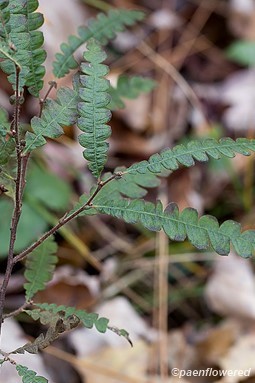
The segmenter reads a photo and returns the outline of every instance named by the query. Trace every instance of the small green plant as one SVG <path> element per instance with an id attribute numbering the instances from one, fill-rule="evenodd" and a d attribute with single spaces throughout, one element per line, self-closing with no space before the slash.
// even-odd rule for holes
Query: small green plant
<path id="1" fill-rule="evenodd" d="M 209 139 L 191 141 L 186 145 L 179 145 L 151 156 L 148 161 L 143 161 L 126 168 L 118 168 L 112 173 L 103 173 L 108 154 L 108 139 L 111 134 L 109 123 L 112 110 L 123 107 L 123 98 L 136 98 L 141 91 L 150 91 L 154 85 L 153 81 L 139 77 L 129 78 L 124 76 L 119 78 L 116 89 L 111 86 L 105 77 L 110 69 L 104 64 L 107 55 L 102 49 L 117 33 L 143 19 L 144 15 L 140 11 L 112 10 L 89 21 L 87 26 L 78 28 L 78 36 L 70 36 L 67 43 L 61 44 L 61 53 L 56 54 L 53 70 L 55 77 L 59 78 L 79 67 L 72 54 L 86 42 L 86 49 L 80 71 L 73 78 L 73 88 L 59 88 L 55 101 L 49 98 L 49 92 L 42 101 L 38 96 L 43 86 L 45 52 L 43 48 L 43 34 L 37 29 L 43 24 L 43 16 L 36 11 L 38 0 L 0 0 L 0 7 L 0 67 L 7 75 L 14 92 L 11 101 L 13 105 L 13 117 L 10 123 L 2 107 L 0 115 L 0 144 L 1 218 L 5 222 L 12 210 L 10 235 L 1 222 L 0 247 L 4 244 L 4 237 L 8 237 L 8 249 L 2 248 L 2 254 L 7 253 L 7 265 L 4 279 L 0 291 L 0 329 L 4 319 L 22 312 L 48 326 L 46 333 L 39 335 L 35 340 L 7 353 L 1 350 L 1 364 L 12 362 L 23 382 L 34 381 L 42 383 L 47 380 L 15 362 L 15 353 L 37 353 L 49 345 L 62 333 L 73 329 L 81 324 L 88 328 L 94 327 L 100 332 L 113 331 L 131 342 L 126 331 L 108 325 L 109 320 L 76 308 L 44 303 L 33 303 L 33 298 L 37 292 L 43 290 L 53 274 L 57 261 L 54 234 L 69 222 L 81 215 L 107 214 L 131 223 L 140 223 L 149 230 L 156 231 L 163 229 L 171 240 L 183 241 L 187 238 L 197 249 L 206 249 L 211 246 L 219 255 L 228 255 L 231 243 L 241 257 L 251 257 L 255 246 L 255 230 L 242 231 L 240 224 L 230 219 L 220 225 L 215 217 L 206 215 L 199 218 L 196 209 L 187 208 L 180 212 L 176 204 L 172 203 L 164 210 L 160 201 L 155 203 L 143 201 L 147 188 L 156 187 L 160 182 L 160 176 L 181 166 L 191 167 L 197 161 L 206 162 L 209 158 L 234 157 L 237 152 L 247 156 L 255 149 L 255 140 L 240 138 L 235 141 L 229 138 L 219 140 Z M 49 208 L 64 208 L 68 199 L 68 190 L 63 194 L 67 196 L 60 204 L 58 198 L 54 199 L 54 190 L 47 186 L 47 179 L 31 160 L 31 152 L 47 143 L 46 138 L 56 138 L 63 134 L 63 126 L 76 124 L 80 130 L 79 143 L 84 149 L 83 155 L 95 179 L 90 194 L 81 196 L 79 202 L 68 211 L 44 233 L 45 225 L 38 222 L 36 238 L 28 237 L 26 243 L 22 242 L 22 230 L 26 224 L 24 217 L 31 201 L 28 191 L 32 181 L 35 186 L 42 177 L 46 186 L 37 190 L 34 196 Z M 13 313 L 4 313 L 6 291 L 14 266 L 25 259 L 25 303 Z M 38 99 L 39 113 L 31 119 L 29 126 L 20 123 L 21 108 L 25 100 L 24 89 Z M 53 196 L 46 202 L 45 190 Z M 55 82 L 51 82 L 49 91 L 55 86 Z M 31 171 L 26 177 L 29 162 Z M 63 187 L 57 183 L 57 189 Z"/>

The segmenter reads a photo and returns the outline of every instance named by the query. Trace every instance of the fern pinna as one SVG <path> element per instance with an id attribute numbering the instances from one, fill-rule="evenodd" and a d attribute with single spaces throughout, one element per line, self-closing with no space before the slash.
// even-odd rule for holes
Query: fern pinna
<path id="1" fill-rule="evenodd" d="M 115 38 L 117 32 L 123 31 L 127 26 L 131 26 L 144 18 L 144 13 L 140 11 L 130 10 L 112 9 L 107 14 L 101 13 L 98 15 L 96 19 L 92 19 L 88 21 L 88 27 L 82 27 L 84 26 L 78 28 L 78 36 L 70 36 L 67 43 L 63 43 L 61 46 L 61 53 L 57 53 L 55 62 L 53 64 L 53 73 L 58 78 L 64 77 L 71 69 L 75 69 L 79 66 L 73 56 L 78 48 L 92 38 L 94 38 L 102 44 L 105 45 L 111 40 Z"/>
<path id="2" fill-rule="evenodd" d="M 107 318 L 101 317 L 96 313 L 91 312 L 87 312 L 84 310 L 79 310 L 73 307 L 69 307 L 62 305 L 58 306 L 54 304 L 41 303 L 43 304 L 36 304 L 34 310 L 25 310 L 26 313 L 36 320 L 40 320 L 43 325 L 48 324 L 52 322 L 52 318 L 60 316 L 58 314 L 64 315 L 64 319 L 74 315 L 77 317 L 86 328 L 91 328 L 94 326 L 98 331 L 103 333 L 106 332 L 109 321 Z"/>
<path id="3" fill-rule="evenodd" d="M 44 40 L 42 32 L 37 30 L 43 23 L 43 14 L 35 12 L 38 7 L 38 0 L 11 0 L 3 2 L 1 9 L 1 16 L 2 26 L 0 30 L 2 38 L 1 45 L 4 42 L 9 45 L 14 53 L 11 61 L 6 54 L 1 56 L 5 59 L 1 63 L 1 67 L 9 76 L 9 82 L 16 88 L 17 73 L 15 66 L 19 62 L 19 88 L 27 86 L 29 91 L 33 96 L 38 97 L 39 93 L 43 86 L 43 78 L 45 73 L 45 69 L 42 65 L 46 57 L 46 53 L 42 47 Z"/>
<path id="4" fill-rule="evenodd" d="M 78 96 L 74 85 L 74 89 L 63 87 L 58 90 L 56 100 L 48 99 L 44 104 L 44 105 L 41 117 L 33 117 L 31 121 L 31 126 L 34 132 L 26 132 L 26 146 L 23 152 L 24 154 L 30 152 L 36 148 L 41 146 L 46 143 L 45 137 L 52 138 L 56 138 L 63 134 L 63 127 L 71 125 L 75 123 L 77 119 L 77 104 Z"/>
<path id="5" fill-rule="evenodd" d="M 165 149 L 159 154 L 152 155 L 148 161 L 142 161 L 131 166 L 123 173 L 135 174 L 158 173 L 165 169 L 173 171 L 178 169 L 180 165 L 188 167 L 195 165 L 195 160 L 202 162 L 206 162 L 210 157 L 214 159 L 219 159 L 223 157 L 233 158 L 237 152 L 245 156 L 250 155 L 250 151 L 255 151 L 255 140 L 243 138 L 239 138 L 235 141 L 229 137 L 223 138 L 218 141 L 210 138 L 201 140 L 191 141 L 186 145 L 177 145 L 172 149 Z"/>
<path id="6" fill-rule="evenodd" d="M 106 55 L 102 50 L 100 44 L 94 40 L 90 40 L 87 46 L 88 51 L 84 53 L 84 57 L 88 62 L 88 64 L 82 64 L 81 67 L 82 74 L 80 78 L 81 87 L 80 85 L 79 95 L 82 101 L 78 105 L 78 111 L 80 116 L 77 123 L 78 126 L 84 133 L 79 136 L 79 143 L 86 148 L 84 152 L 84 156 L 88 161 L 88 166 L 95 177 L 99 178 L 107 158 L 108 143 L 104 141 L 111 135 L 111 129 L 106 123 L 110 120 L 111 112 L 106 108 L 110 101 L 110 98 L 107 92 L 109 88 L 109 81 L 103 77 L 108 74 L 108 67 L 101 62 L 105 60 Z"/>
<path id="7" fill-rule="evenodd" d="M 198 214 L 196 210 L 192 208 L 186 208 L 180 213 L 178 207 L 175 203 L 170 203 L 163 212 L 161 201 L 155 204 L 141 200 L 125 200 L 127 199 L 111 200 L 106 198 L 96 203 L 92 206 L 102 213 L 111 215 L 115 217 L 120 218 L 129 223 L 140 223 L 149 230 L 156 231 L 163 229 L 170 239 L 176 241 L 182 241 L 188 238 L 191 243 L 200 250 L 207 249 L 210 245 L 219 255 L 227 255 L 230 251 L 230 243 L 234 246 L 236 253 L 243 257 L 251 257 L 254 252 L 255 246 L 255 230 L 247 230 L 241 233 L 241 225 L 232 220 L 226 221 L 220 225 L 215 217 L 208 215 L 198 218 Z"/>
<path id="8" fill-rule="evenodd" d="M 230 251 L 230 243 L 234 246 L 237 253 L 243 257 L 250 257 L 254 253 L 255 243 L 255 230 L 246 230 L 242 232 L 240 224 L 230 219 L 220 225 L 215 217 L 206 215 L 199 218 L 196 210 L 192 208 L 187 208 L 180 212 L 176 203 L 170 203 L 164 211 L 160 201 L 155 204 L 137 199 L 147 194 L 144 188 L 155 187 L 158 183 L 158 176 L 167 169 L 173 171 L 179 168 L 180 164 L 189 167 L 194 165 L 194 159 L 202 162 L 207 161 L 209 156 L 217 160 L 223 157 L 234 157 L 237 152 L 247 156 L 255 149 L 255 140 L 251 139 L 240 138 L 235 141 L 229 138 L 225 138 L 218 141 L 211 139 L 207 139 L 200 141 L 192 141 L 187 146 L 178 145 L 172 149 L 166 149 L 159 154 L 155 154 L 148 160 L 135 164 L 128 168 L 116 169 L 118 176 L 101 190 L 94 199 L 92 206 L 87 206 L 80 215 L 87 215 L 101 213 L 111 215 L 130 223 L 140 223 L 151 231 L 158 231 L 163 229 L 170 239 L 176 241 L 182 241 L 188 238 L 192 244 L 200 250 L 207 249 L 210 245 L 219 255 L 227 255 Z M 84 194 L 75 208 L 77 210 L 90 198 Z"/>
<path id="9" fill-rule="evenodd" d="M 27 257 L 26 266 L 25 277 L 27 281 L 24 286 L 26 293 L 26 301 L 29 302 L 34 296 L 37 292 L 45 289 L 46 283 L 50 281 L 54 272 L 56 263 L 58 259 L 55 254 L 57 250 L 57 245 L 52 237 L 50 237 L 45 241 Z"/>
<path id="10" fill-rule="evenodd" d="M 18 364 L 16 366 L 17 373 L 18 371 L 19 376 L 21 376 L 22 380 L 23 383 L 27 383 L 31 382 L 38 383 L 48 383 L 48 380 L 45 378 L 41 376 L 38 376 L 35 371 L 30 370 L 25 366 Z"/>

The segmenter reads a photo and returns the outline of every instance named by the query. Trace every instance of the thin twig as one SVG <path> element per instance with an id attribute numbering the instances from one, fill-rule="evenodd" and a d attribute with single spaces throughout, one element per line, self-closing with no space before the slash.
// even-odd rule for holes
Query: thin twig
<path id="1" fill-rule="evenodd" d="M 168 336 L 167 338 L 168 327 L 167 323 L 168 317 L 168 268 L 165 267 L 166 260 L 168 257 L 168 247 L 169 243 L 167 235 L 161 230 L 157 235 L 157 242 L 158 268 L 158 301 L 159 305 L 158 310 L 158 318 L 159 340 L 159 365 L 160 375 L 162 382 L 166 382 L 168 375 Z M 164 180 L 160 194 L 161 194 L 161 199 L 164 205 L 168 205 L 167 190 L 167 185 L 165 180 Z"/>
<path id="2" fill-rule="evenodd" d="M 29 161 L 30 153 L 29 153 L 24 156 L 22 156 L 22 161 L 21 178 L 21 199 L 22 201 L 23 193 L 25 188 L 26 182 L 26 178 L 27 166 Z"/>
<path id="3" fill-rule="evenodd" d="M 9 354 L 1 350 L 0 349 L 0 354 L 3 356 L 5 361 L 9 361 L 12 365 L 17 365 L 17 362 L 11 358 L 10 359 Z"/>
<path id="4" fill-rule="evenodd" d="M 39 112 L 39 117 L 41 117 L 44 104 L 48 97 L 52 89 L 55 88 L 56 90 L 57 86 L 57 83 L 54 81 L 49 81 L 49 85 L 50 85 L 48 90 L 45 95 L 43 99 L 40 99 L 39 103 L 40 107 Z"/>
<path id="5" fill-rule="evenodd" d="M 20 69 L 16 65 L 16 73 L 15 96 L 15 104 L 14 111 L 13 122 L 11 130 L 13 137 L 14 135 L 16 149 L 17 171 L 15 182 L 15 204 L 12 218 L 10 239 L 9 250 L 5 275 L 0 291 L 0 333 L 2 324 L 4 304 L 6 293 L 7 288 L 11 275 L 14 264 L 14 249 L 16 238 L 18 225 L 21 213 L 22 199 L 21 201 L 22 193 L 22 159 L 21 154 L 22 150 L 21 146 L 19 130 L 19 124 L 20 102 L 19 81 L 19 77 Z"/>
<path id="6" fill-rule="evenodd" d="M 43 235 L 34 243 L 15 257 L 13 261 L 14 263 L 15 264 L 23 259 L 40 245 L 50 236 L 54 234 L 57 230 L 70 221 L 76 217 L 88 207 L 91 206 L 91 205 L 93 201 L 96 196 L 104 186 L 114 179 L 115 179 L 121 175 L 118 174 L 114 174 L 105 181 L 99 181 L 97 187 L 94 192 L 85 204 L 81 206 L 81 207 L 70 215 L 69 216 L 67 212 L 58 222 L 58 223 L 47 232 Z"/>
<path id="7" fill-rule="evenodd" d="M 32 304 L 30 303 L 32 302 L 24 302 L 24 304 L 15 310 L 7 314 L 5 314 L 3 315 L 3 319 L 10 318 L 8 317 L 13 317 L 18 315 L 25 309 Z"/>

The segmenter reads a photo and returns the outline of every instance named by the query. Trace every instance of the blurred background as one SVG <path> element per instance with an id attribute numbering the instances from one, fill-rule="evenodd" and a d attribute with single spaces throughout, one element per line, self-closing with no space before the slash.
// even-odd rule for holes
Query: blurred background
<path id="1" fill-rule="evenodd" d="M 211 252 L 197 251 L 187 242 L 171 243 L 162 232 L 156 234 L 146 230 L 139 225 L 130 225 L 107 216 L 81 217 L 57 233 L 59 260 L 55 276 L 45 291 L 37 295 L 37 301 L 63 304 L 97 312 L 109 318 L 111 324 L 127 330 L 134 344 L 133 348 L 123 339 L 112 333 L 98 334 L 93 330 L 79 329 L 62 337 L 38 357 L 24 356 L 32 368 L 57 383 L 177 382 L 255 382 L 255 285 L 253 260 L 245 260 L 232 253 L 227 257 L 222 257 Z M 62 42 L 90 18 L 112 7 L 144 10 L 147 15 L 145 20 L 134 28 L 122 33 L 106 47 L 108 55 L 107 63 L 111 69 L 109 78 L 113 85 L 120 74 L 145 76 L 156 81 L 158 85 L 149 93 L 143 93 L 135 100 L 125 100 L 125 109 L 114 112 L 110 123 L 113 131 L 106 170 L 112 171 L 119 166 L 128 166 L 166 148 L 191 139 L 206 137 L 220 138 L 225 136 L 254 138 L 255 120 L 255 0 L 64 0 L 40 0 L 39 11 L 45 15 L 44 33 L 47 56 L 44 96 L 48 88 L 47 82 L 54 79 L 52 73 L 52 61 Z M 88 170 L 77 140 L 78 129 L 74 126 L 64 128 L 67 135 L 49 143 L 41 150 L 33 154 L 23 205 L 22 228 L 18 234 L 17 250 L 21 250 L 48 228 L 52 226 L 65 211 L 70 208 L 83 192 L 88 192 L 94 181 Z M 177 202 L 181 209 L 187 206 L 195 207 L 202 214 L 213 214 L 220 220 L 235 219 L 246 228 L 254 228 L 254 158 L 238 156 L 233 159 L 214 160 L 188 169 L 182 168 L 163 180 L 158 188 L 151 189 L 146 197 L 147 201 L 161 198 L 165 206 L 171 201 Z M 21 315 L 18 323 L 12 320 L 5 321 L 3 346 L 10 343 L 10 334 L 16 334 L 17 347 L 41 332 L 42 328 Z M 216 376 L 174 378 L 171 373 L 172 367 L 187 370 L 211 368 L 216 371 L 223 369 L 250 370 L 250 377 L 238 376 L 221 378 Z M 8 198 L 0 198 L 0 239 L 1 273 L 5 272 L 11 204 Z M 8 291 L 7 310 L 13 310 L 23 304 L 23 264 L 15 269 Z M 8 101 L 12 90 L 1 72 L 0 104 L 11 113 L 12 108 Z M 22 120 L 26 124 L 38 109 L 38 105 L 31 96 L 22 110 Z M 16 373 L 8 370 L 2 381 L 16 382 Z M 58 82 L 58 86 L 71 86 L 71 74 Z M 9 180 L 8 191 L 13 188 Z M 81 59 L 81 49 L 76 58 Z"/>

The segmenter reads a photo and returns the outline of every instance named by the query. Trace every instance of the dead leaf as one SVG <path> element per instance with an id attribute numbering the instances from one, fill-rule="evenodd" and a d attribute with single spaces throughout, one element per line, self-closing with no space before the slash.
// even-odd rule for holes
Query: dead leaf
<path id="1" fill-rule="evenodd" d="M 246 131 L 251 129 L 255 130 L 255 111 L 254 107 L 255 91 L 255 69 L 250 69 L 237 72 L 228 77 L 222 85 L 220 98 L 223 104 L 230 105 L 225 111 L 223 115 L 223 120 L 229 129 L 235 131 Z"/>
<path id="2" fill-rule="evenodd" d="M 247 377 L 255 375 L 255 361 L 254 357 L 255 343 L 255 333 L 244 335 L 242 335 L 232 348 L 229 351 L 227 355 L 219 360 L 219 364 L 222 369 L 227 370 L 242 370 L 247 374 L 242 377 L 240 376 L 227 376 L 220 381 L 226 383 L 234 383 L 242 381 L 247 379 Z"/>
<path id="3" fill-rule="evenodd" d="M 197 357 L 196 352 L 194 346 L 188 344 L 187 339 L 185 336 L 184 331 L 180 330 L 171 331 L 168 337 L 168 342 L 169 346 L 168 353 L 169 364 L 169 368 L 177 368 L 185 370 L 191 369 L 195 362 Z"/>
<path id="4" fill-rule="evenodd" d="M 87 383 L 101 383 L 103 378 L 104 383 L 159 383 L 163 381 L 159 376 L 147 375 L 149 355 L 151 347 L 140 339 L 135 345 L 134 348 L 126 347 L 120 347 L 114 348 L 107 347 L 95 354 L 83 359 L 79 359 L 79 365 L 78 369 L 84 380 L 83 381 Z M 165 383 L 187 383 L 186 379 L 170 377 L 163 382 Z"/>
<path id="5" fill-rule="evenodd" d="M 255 5 L 253 0 L 245 0 L 241 1 L 237 0 L 230 0 L 230 7 L 231 11 L 232 11 L 227 19 L 227 21 L 231 30 L 234 34 L 236 36 L 243 39 L 247 39 L 254 40 L 255 36 L 254 19 L 255 21 Z"/>
<path id="6" fill-rule="evenodd" d="M 35 298 L 35 301 L 53 303 L 55 303 L 59 305 L 74 306 L 81 309 L 85 309 L 90 306 L 98 295 L 100 290 L 100 283 L 98 277 L 94 276 L 90 276 L 82 270 L 74 268 L 70 266 L 62 266 L 57 269 L 52 280 L 44 291 L 38 293 Z"/>
<path id="7" fill-rule="evenodd" d="M 213 274 L 207 283 L 205 293 L 209 308 L 221 315 L 233 316 L 239 318 L 255 319 L 255 286 L 254 275 L 249 260 L 237 256 L 232 252 L 229 256 L 216 258 Z"/>
<path id="8" fill-rule="evenodd" d="M 14 350 L 19 347 L 25 344 L 27 340 L 21 328 L 15 320 L 9 318 L 4 321 L 3 328 L 1 336 L 1 349 L 7 352 Z M 34 371 L 38 374 L 46 378 L 51 382 L 53 382 L 43 362 L 42 357 L 38 354 L 32 357 L 28 354 L 21 355 L 15 355 L 14 360 L 19 364 L 25 365 L 30 369 Z M 19 381 L 17 372 L 11 364 L 6 362 L 1 367 L 1 382 L 16 383 Z"/>
<path id="9" fill-rule="evenodd" d="M 140 340 L 135 345 L 133 349 L 128 346 L 122 346 L 115 348 L 107 347 L 96 353 L 84 359 L 84 368 L 79 368 L 79 372 L 84 376 L 84 380 L 87 383 L 101 383 L 103 378 L 104 383 L 131 382 L 146 382 L 145 377 L 147 365 L 148 352 L 149 350 L 148 346 L 144 341 Z M 89 365 L 94 366 L 94 370 L 87 368 Z M 82 366 L 82 359 L 80 359 L 81 364 Z"/>
<path id="10" fill-rule="evenodd" d="M 229 349 L 234 343 L 239 335 L 241 331 L 240 326 L 240 322 L 232 319 L 224 321 L 218 326 L 207 331 L 203 339 L 197 342 L 196 347 L 198 358 L 203 363 L 211 365 L 218 365 L 222 358 L 228 353 Z"/>
<path id="11" fill-rule="evenodd" d="M 124 100 L 125 104 L 125 109 L 119 110 L 115 113 L 122 118 L 131 129 L 141 132 L 145 131 L 150 123 L 151 99 L 151 94 L 141 94 L 138 98 L 134 100 L 126 99 Z"/>

